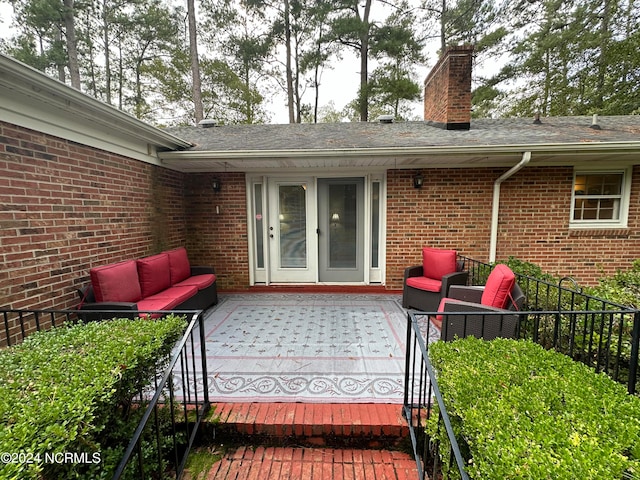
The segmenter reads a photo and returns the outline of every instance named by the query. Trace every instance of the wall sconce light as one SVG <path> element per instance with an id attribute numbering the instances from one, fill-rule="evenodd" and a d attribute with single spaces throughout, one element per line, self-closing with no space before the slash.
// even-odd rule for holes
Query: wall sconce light
<path id="1" fill-rule="evenodd" d="M 219 179 L 218 178 L 214 178 L 211 183 L 214 193 L 219 193 L 221 190 L 221 183 Z"/>
<path id="2" fill-rule="evenodd" d="M 424 180 L 422 175 L 420 174 L 418 174 L 413 177 L 413 184 L 414 188 L 422 188 Z"/>

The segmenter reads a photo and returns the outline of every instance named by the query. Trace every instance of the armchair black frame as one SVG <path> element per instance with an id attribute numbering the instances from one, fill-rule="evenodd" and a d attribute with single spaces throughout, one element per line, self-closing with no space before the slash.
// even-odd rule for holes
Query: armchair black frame
<path id="1" fill-rule="evenodd" d="M 407 279 L 411 277 L 416 277 L 423 276 L 423 266 L 419 265 L 406 268 L 404 272 L 403 285 L 403 295 L 402 304 L 403 308 L 429 312 L 437 312 L 441 299 L 448 296 L 450 287 L 454 285 L 466 285 L 468 278 L 469 272 L 462 270 L 462 266 L 458 261 L 458 271 L 447 274 L 442 277 L 442 284 L 440 292 L 432 292 L 412 287 L 407 284 Z"/>
<path id="2" fill-rule="evenodd" d="M 520 315 L 517 311 L 521 309 L 524 303 L 525 295 L 518 285 L 514 283 L 508 303 L 509 308 L 503 309 L 480 304 L 484 286 L 451 286 L 448 297 L 455 301 L 446 302 L 442 310 L 443 316 L 441 330 L 441 340 L 448 341 L 469 336 L 490 340 L 497 338 L 517 338 Z M 460 315 L 451 314 L 460 311 Z"/>

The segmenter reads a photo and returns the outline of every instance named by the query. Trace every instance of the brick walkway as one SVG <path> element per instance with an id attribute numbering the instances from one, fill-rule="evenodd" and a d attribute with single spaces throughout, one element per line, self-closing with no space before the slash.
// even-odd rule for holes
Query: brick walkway
<path id="1" fill-rule="evenodd" d="M 232 430 L 245 435 L 263 435 L 275 437 L 294 437 L 298 442 L 302 441 L 316 445 L 325 445 L 322 441 L 328 437 L 358 439 L 369 438 L 373 440 L 387 437 L 396 440 L 408 436 L 408 425 L 402 414 L 402 405 L 378 404 L 314 404 L 292 403 L 220 403 L 215 406 L 214 416 L 219 418 L 220 427 Z"/>
<path id="2" fill-rule="evenodd" d="M 256 448 L 241 447 L 228 454 L 214 466 L 206 480 L 240 480 L 249 479 L 264 480 L 268 479 L 317 480 L 327 479 L 346 480 L 417 480 L 416 463 L 409 455 L 395 451 L 378 450 L 311 448 L 258 447 Z"/>
<path id="3" fill-rule="evenodd" d="M 375 404 L 312 404 L 290 403 L 226 403 L 216 405 L 214 417 L 217 417 L 216 438 L 233 438 L 235 444 L 244 445 L 227 453 L 208 473 L 206 480 L 280 479 L 311 480 L 335 479 L 372 480 L 416 480 L 418 476 L 416 463 L 412 456 L 399 450 L 407 443 L 408 429 L 406 420 L 402 417 L 401 405 Z"/>

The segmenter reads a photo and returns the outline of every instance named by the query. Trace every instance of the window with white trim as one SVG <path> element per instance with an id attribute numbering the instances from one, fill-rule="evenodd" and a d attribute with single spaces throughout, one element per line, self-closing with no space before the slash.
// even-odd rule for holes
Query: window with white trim
<path id="1" fill-rule="evenodd" d="M 576 171 L 574 175 L 573 193 L 571 217 L 571 225 L 575 227 L 626 227 L 629 190 L 627 183 L 628 174 L 624 169 L 616 171 Z"/>

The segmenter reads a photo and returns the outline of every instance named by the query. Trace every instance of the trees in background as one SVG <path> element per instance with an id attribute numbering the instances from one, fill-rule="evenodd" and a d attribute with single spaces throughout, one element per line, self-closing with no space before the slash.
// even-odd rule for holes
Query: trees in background
<path id="1" fill-rule="evenodd" d="M 504 16 L 508 19 L 511 59 L 497 74 L 485 82 L 476 103 L 488 112 L 505 116 L 544 115 L 626 114 L 640 113 L 640 51 L 637 46 L 640 35 L 640 14 L 636 0 L 605 0 L 598 2 L 587 0 L 551 0 L 537 1 L 521 0 L 510 4 Z"/>
<path id="2" fill-rule="evenodd" d="M 415 18 L 407 1 L 377 0 L 365 0 L 362 4 L 357 0 L 334 0 L 334 13 L 330 22 L 331 30 L 330 37 L 343 46 L 356 51 L 360 62 L 360 77 L 357 104 L 360 121 L 369 121 L 369 109 L 373 101 L 377 100 L 377 107 L 390 103 L 397 118 L 399 113 L 399 103 L 403 100 L 414 100 L 416 96 L 414 92 L 419 87 L 412 77 L 411 66 L 423 60 L 421 42 L 417 37 L 413 22 Z M 374 20 L 373 9 L 384 7 L 391 12 L 381 21 Z M 373 58 L 382 62 L 372 75 L 369 69 L 369 62 Z"/>
<path id="3" fill-rule="evenodd" d="M 474 116 L 493 116 L 615 114 L 640 113 L 640 15 L 637 0 L 517 0 L 510 2 L 487 0 L 191 0 L 170 2 L 163 0 L 0 0 L 13 6 L 15 36 L 2 44 L 6 53 L 75 87 L 149 122 L 166 125 L 196 122 L 207 116 L 223 123 L 257 123 L 269 121 L 266 101 L 282 94 L 289 122 L 315 122 L 347 118 L 364 121 L 381 113 L 391 113 L 398 119 L 411 119 L 410 106 L 422 93 L 416 79 L 416 68 L 426 63 L 426 49 L 441 50 L 450 45 L 469 43 L 475 46 L 476 65 L 491 73 L 474 77 Z M 321 75 L 348 51 L 358 57 L 358 95 L 341 111 L 333 104 L 321 109 L 321 99 L 330 100 L 332 92 L 325 91 Z M 431 64 L 437 55 L 431 51 Z"/>
<path id="4" fill-rule="evenodd" d="M 407 101 L 419 100 L 421 94 L 421 86 L 413 80 L 415 78 L 414 65 L 426 62 L 423 53 L 423 44 L 412 27 L 417 21 L 407 2 L 403 2 L 397 5 L 397 9 L 387 18 L 386 24 L 378 27 L 373 31 L 370 53 L 371 57 L 378 61 L 378 66 L 370 73 L 370 81 L 367 88 L 368 93 L 367 104 L 377 107 L 381 113 L 391 113 L 396 118 L 410 118 L 410 112 L 406 109 Z"/>

